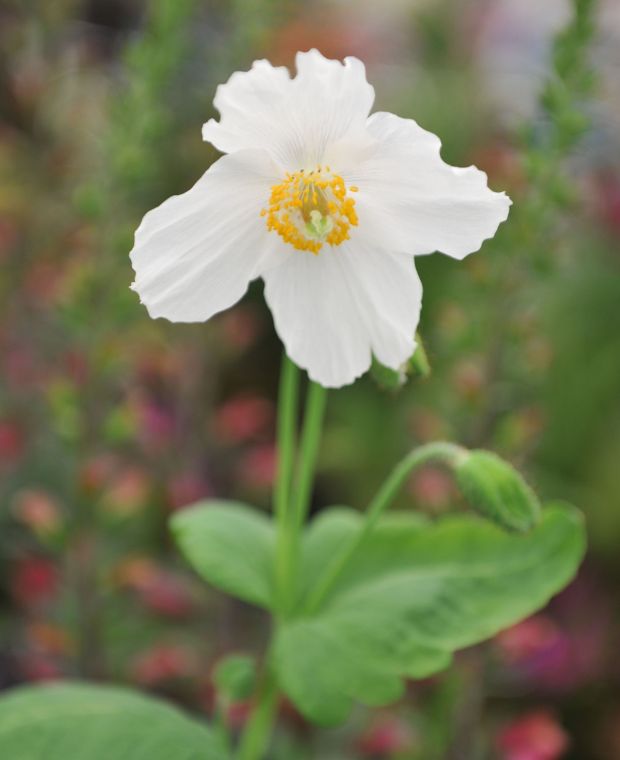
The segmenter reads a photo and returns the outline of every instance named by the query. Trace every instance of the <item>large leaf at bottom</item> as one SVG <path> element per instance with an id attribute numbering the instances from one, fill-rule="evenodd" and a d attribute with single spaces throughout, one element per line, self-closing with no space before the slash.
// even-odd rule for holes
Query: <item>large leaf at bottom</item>
<path id="1" fill-rule="evenodd" d="M 12 690 L 0 699 L 0 756 L 12 760 L 127 760 L 223 760 L 227 754 L 208 728 L 161 701 L 118 688 L 70 683 L 60 683 L 47 686 L 24 687 Z"/>
<path id="2" fill-rule="evenodd" d="M 344 720 L 354 700 L 373 705 L 393 701 L 402 689 L 402 678 L 426 676 L 446 666 L 454 650 L 479 642 L 537 610 L 572 578 L 583 555 L 585 542 L 581 516 L 569 506 L 553 505 L 544 510 L 539 525 L 526 535 L 510 535 L 478 517 L 453 516 L 432 524 L 403 514 L 386 517 L 315 613 L 289 621 L 280 627 L 275 648 L 275 660 L 281 684 L 294 702 L 310 719 L 326 725 Z M 319 518 L 306 534 L 302 573 L 307 594 L 321 565 L 360 528 L 360 515 L 339 509 Z"/>
<path id="3" fill-rule="evenodd" d="M 265 515 L 252 508 L 236 502 L 208 501 L 180 511 L 171 519 L 171 527 L 179 548 L 197 572 L 214 586 L 243 600 L 268 608 L 272 606 L 273 592 L 273 568 L 274 532 L 271 520 Z"/>

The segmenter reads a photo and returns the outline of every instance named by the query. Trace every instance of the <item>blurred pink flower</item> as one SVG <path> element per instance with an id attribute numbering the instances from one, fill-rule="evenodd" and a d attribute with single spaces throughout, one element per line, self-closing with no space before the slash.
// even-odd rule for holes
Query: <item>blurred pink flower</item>
<path id="1" fill-rule="evenodd" d="M 412 738 L 411 730 L 407 725 L 397 718 L 392 716 L 384 716 L 373 721 L 364 731 L 357 741 L 356 746 L 360 755 L 367 757 L 385 756 L 390 757 L 398 753 L 403 753 L 411 748 Z"/>
<path id="2" fill-rule="evenodd" d="M 452 480 L 449 474 L 437 467 L 427 466 L 414 473 L 410 481 L 410 490 L 414 498 L 425 506 L 436 509 L 440 509 L 448 505 L 455 498 L 455 488 Z"/>
<path id="3" fill-rule="evenodd" d="M 115 456 L 108 453 L 103 453 L 92 457 L 86 460 L 81 466 L 78 477 L 80 488 L 89 495 L 92 495 L 103 489 L 112 476 L 118 464 Z"/>
<path id="4" fill-rule="evenodd" d="M 214 422 L 214 431 L 217 437 L 227 442 L 238 443 L 259 438 L 267 433 L 272 422 L 274 414 L 273 405 L 269 400 L 256 396 L 239 396 L 224 403 L 216 412 Z"/>
<path id="5" fill-rule="evenodd" d="M 0 420 L 0 466 L 8 464 L 14 464 L 20 459 L 24 451 L 25 445 L 25 436 L 21 427 L 14 421 L 8 419 Z"/>
<path id="6" fill-rule="evenodd" d="M 169 504 L 172 510 L 177 510 L 208 497 L 212 494 L 212 487 L 204 477 L 200 474 L 191 470 L 187 470 L 176 474 L 169 480 L 166 487 Z"/>
<path id="7" fill-rule="evenodd" d="M 19 668 L 22 678 L 26 681 L 31 681 L 35 682 L 55 680 L 63 677 L 63 673 L 59 664 L 49 657 L 38 653 L 30 652 L 25 652 L 18 658 Z"/>
<path id="8" fill-rule="evenodd" d="M 273 483 L 275 475 L 276 463 L 276 452 L 275 448 L 271 443 L 254 447 L 249 451 L 243 459 L 240 465 L 240 474 L 244 483 L 251 488 L 259 489 L 265 489 L 270 487 Z"/>
<path id="9" fill-rule="evenodd" d="M 500 754 L 501 760 L 559 760 L 569 747 L 569 737 L 551 713 L 545 710 L 540 710 L 528 713 L 507 726 L 500 733 L 497 738 L 497 747 Z"/>
<path id="10" fill-rule="evenodd" d="M 105 511 L 120 516 L 129 516 L 138 512 L 146 505 L 150 490 L 150 482 L 148 474 L 142 469 L 137 467 L 126 467 L 112 477 L 111 481 L 103 494 L 102 501 Z"/>
<path id="11" fill-rule="evenodd" d="M 151 558 L 143 556 L 138 556 L 126 560 L 116 567 L 113 574 L 114 580 L 119 586 L 133 590 L 137 594 L 140 601 L 147 609 L 158 615 L 175 619 L 187 617 L 194 609 L 194 601 L 193 586 L 187 578 L 157 565 Z"/>
<path id="12" fill-rule="evenodd" d="M 556 597 L 553 603 L 553 609 L 561 623 L 562 629 L 566 631 L 571 645 L 570 666 L 564 669 L 561 680 L 556 676 L 557 686 L 561 688 L 574 688 L 587 682 L 598 682 L 607 675 L 609 666 L 608 652 L 613 651 L 614 642 L 613 609 L 613 599 L 604 591 L 604 587 L 596 575 L 589 575 L 587 567 L 582 570 L 574 581 Z"/>
<path id="13" fill-rule="evenodd" d="M 562 638 L 562 633 L 553 620 L 544 614 L 540 614 L 529 618 L 508 629 L 499 633 L 494 641 L 502 654 L 509 662 L 520 663 L 529 659 L 556 646 Z"/>
<path id="14" fill-rule="evenodd" d="M 147 398 L 142 398 L 135 404 L 134 409 L 137 418 L 139 434 L 144 449 L 151 452 L 160 451 L 170 446 L 175 438 L 177 422 L 171 410 Z"/>
<path id="15" fill-rule="evenodd" d="M 495 640 L 495 645 L 509 667 L 513 669 L 517 679 L 526 679 L 548 689 L 563 689 L 570 686 L 573 680 L 573 646 L 568 634 L 563 630 L 548 616 L 541 614 L 528 619 L 498 634 Z"/>
<path id="16" fill-rule="evenodd" d="M 259 312 L 252 305 L 246 304 L 242 304 L 234 309 L 221 315 L 219 318 L 218 324 L 223 333 L 226 345 L 232 346 L 240 352 L 248 348 L 256 339 L 262 326 Z"/>
<path id="17" fill-rule="evenodd" d="M 194 597 L 186 579 L 163 570 L 159 570 L 149 580 L 138 589 L 140 599 L 147 609 L 160 616 L 175 619 L 188 617 L 194 611 Z"/>
<path id="18" fill-rule="evenodd" d="M 593 181 L 592 195 L 594 199 L 594 211 L 601 221 L 606 225 L 610 232 L 620 235 L 620 176 L 611 172 L 601 172 Z"/>
<path id="19" fill-rule="evenodd" d="M 540 613 L 497 635 L 494 641 L 495 647 L 513 679 L 517 681 L 526 681 L 549 693 L 565 693 L 573 691 L 587 683 L 597 682 L 606 675 L 608 667 L 608 654 L 612 646 L 611 600 L 601 589 L 597 578 L 587 576 L 587 569 L 581 572 L 572 584 L 553 600 L 551 609 L 554 617 L 548 612 Z"/>
<path id="20" fill-rule="evenodd" d="M 198 664 L 194 653 L 186 647 L 172 644 L 159 644 L 152 647 L 138 655 L 134 660 L 131 667 L 132 674 L 136 682 L 144 686 L 154 686 L 167 681 L 191 677 L 198 672 Z"/>
<path id="21" fill-rule="evenodd" d="M 16 493 L 12 501 L 12 510 L 15 517 L 39 535 L 53 533 L 59 528 L 61 520 L 60 508 L 54 499 L 44 490 L 31 488 L 22 490 Z"/>
<path id="22" fill-rule="evenodd" d="M 238 730 L 242 729 L 250 716 L 253 709 L 253 705 L 251 701 L 242 701 L 238 702 L 235 702 L 229 705 L 226 711 L 226 722 L 229 727 Z"/>
<path id="23" fill-rule="evenodd" d="M 28 608 L 36 607 L 52 598 L 57 591 L 59 578 L 56 565 L 50 560 L 44 557 L 28 556 L 19 559 L 12 568 L 10 583 L 12 595 L 18 604 Z"/>

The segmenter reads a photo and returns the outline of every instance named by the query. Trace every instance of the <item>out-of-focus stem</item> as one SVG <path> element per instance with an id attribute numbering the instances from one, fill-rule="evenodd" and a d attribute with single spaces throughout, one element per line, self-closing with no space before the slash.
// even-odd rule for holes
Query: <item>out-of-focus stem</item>
<path id="1" fill-rule="evenodd" d="M 251 717 L 247 724 L 237 751 L 237 760 L 259 760 L 262 756 L 266 747 L 272 727 L 278 702 L 278 688 L 276 679 L 271 670 L 267 670 L 264 682 L 258 696 L 258 701 Z"/>

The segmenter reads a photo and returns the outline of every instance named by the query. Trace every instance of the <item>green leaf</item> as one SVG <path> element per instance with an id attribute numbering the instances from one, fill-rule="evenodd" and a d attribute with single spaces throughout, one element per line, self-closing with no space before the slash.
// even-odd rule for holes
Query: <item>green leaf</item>
<path id="1" fill-rule="evenodd" d="M 226 754 L 219 742 L 207 727 L 161 701 L 120 688 L 72 683 L 59 683 L 51 685 L 22 687 L 10 691 L 0 699 L 0 744 L 2 756 L 14 760 L 68 760 L 72 758 L 90 760 L 167 760 L 173 757 L 177 760 L 223 760 Z"/>
<path id="2" fill-rule="evenodd" d="M 583 522 L 574 508 L 554 504 L 543 511 L 539 525 L 526 535 L 507 534 L 487 521 L 468 516 L 455 516 L 431 523 L 404 513 L 386 516 L 348 566 L 316 612 L 290 620 L 280 627 L 275 644 L 275 659 L 279 680 L 288 695 L 308 718 L 324 725 L 343 721 L 355 700 L 372 705 L 393 701 L 402 691 L 402 677 L 425 677 L 448 666 L 453 651 L 481 641 L 537 610 L 572 578 L 584 552 Z M 361 517 L 353 511 L 335 510 L 318 519 L 308 530 L 304 544 L 302 588 L 307 595 L 335 550 L 349 541 L 361 525 Z"/>
<path id="3" fill-rule="evenodd" d="M 455 473 L 458 484 L 471 507 L 506 529 L 523 532 L 530 529 L 536 522 L 540 513 L 540 505 L 539 500 L 520 474 L 509 464 L 493 453 L 483 450 L 467 452 L 455 463 Z"/>
<path id="4" fill-rule="evenodd" d="M 221 501 L 201 502 L 176 514 L 171 519 L 171 528 L 178 546 L 188 561 L 200 575 L 214 586 L 236 597 L 266 608 L 271 608 L 273 599 L 273 558 L 275 537 L 272 522 L 266 515 L 241 503 Z"/>

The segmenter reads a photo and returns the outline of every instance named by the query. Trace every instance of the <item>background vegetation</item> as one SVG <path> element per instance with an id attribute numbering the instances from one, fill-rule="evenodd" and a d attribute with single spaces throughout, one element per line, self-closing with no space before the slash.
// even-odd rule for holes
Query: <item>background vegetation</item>
<path id="1" fill-rule="evenodd" d="M 197 712 L 241 727 L 249 705 L 217 697 L 212 671 L 224 653 L 260 651 L 265 622 L 260 614 L 202 586 L 173 549 L 166 525 L 170 513 L 206 495 L 268 504 L 273 471 L 274 406 L 280 351 L 258 282 L 238 307 L 204 325 L 184 326 L 150 320 L 128 287 L 134 277 L 128 259 L 133 232 L 146 210 L 190 186 L 218 154 L 199 137 L 217 84 L 258 57 L 292 66 L 294 52 L 316 46 L 327 56 L 357 55 L 365 61 L 377 92 L 377 107 L 410 117 L 442 137 L 444 159 L 458 165 L 477 164 L 489 172 L 492 188 L 508 190 L 516 205 L 497 238 L 462 264 L 438 255 L 418 260 L 425 291 L 422 332 L 432 368 L 431 379 L 414 378 L 398 392 L 380 387 L 370 377 L 331 395 L 313 510 L 335 503 L 363 504 L 395 459 L 414 444 L 443 437 L 495 450 L 521 467 L 543 498 L 560 496 L 580 506 L 587 516 L 591 552 L 577 580 L 544 611 L 484 645 L 462 653 L 451 672 L 411 687 L 407 699 L 387 711 L 359 711 L 343 730 L 317 732 L 283 704 L 274 758 L 354 758 L 546 760 L 610 760 L 620 756 L 620 672 L 617 665 L 620 503 L 620 170 L 619 9 L 617 3 L 586 0 L 322 0 L 55 0 L 5 1 L 0 6 L 0 688 L 67 675 L 129 683 L 164 694 Z M 412 479 L 399 507 L 437 514 L 454 508 L 458 496 L 442 472 L 428 467 Z"/>

